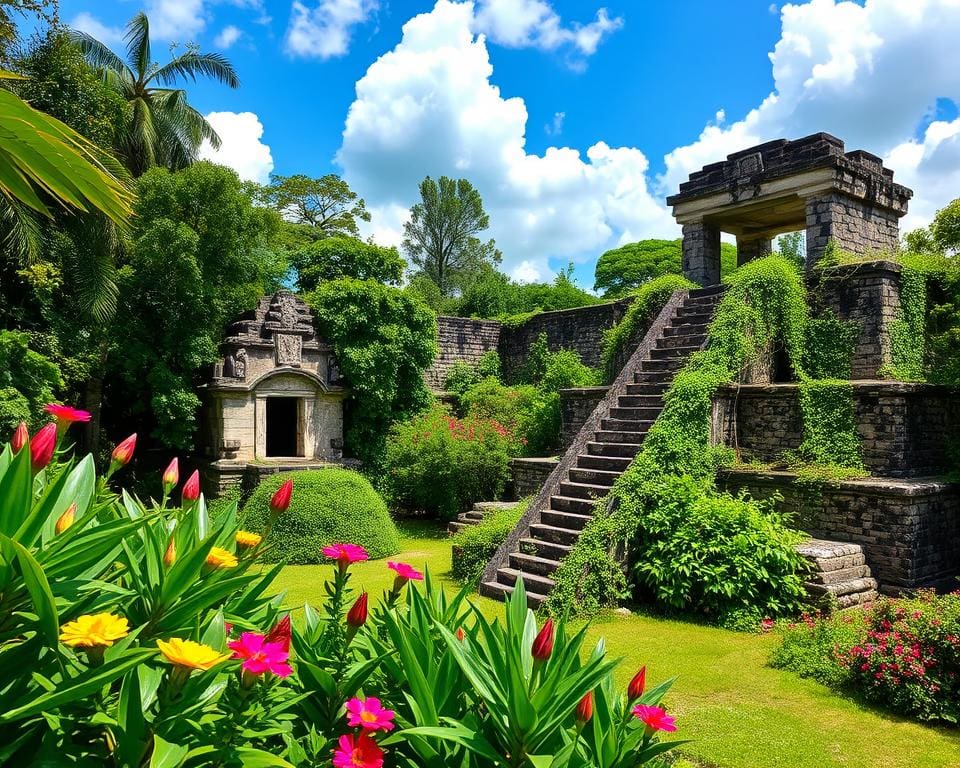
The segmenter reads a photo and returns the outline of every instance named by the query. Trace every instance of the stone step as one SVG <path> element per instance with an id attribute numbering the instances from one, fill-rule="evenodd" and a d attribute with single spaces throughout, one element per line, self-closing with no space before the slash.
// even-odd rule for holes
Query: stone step
<path id="1" fill-rule="evenodd" d="M 596 442 L 605 443 L 621 443 L 636 444 L 641 443 L 646 433 L 645 431 L 635 432 L 629 432 L 618 429 L 601 429 L 595 433 Z M 632 426 L 636 427 L 637 423 L 635 421 Z"/>
<path id="2" fill-rule="evenodd" d="M 670 358 L 672 359 L 656 360 L 653 359 L 641 361 L 641 372 L 648 373 L 668 373 L 671 380 L 673 374 L 684 366 L 686 359 L 678 358 Z"/>
<path id="3" fill-rule="evenodd" d="M 838 598 L 845 595 L 872 591 L 876 591 L 877 587 L 877 581 L 870 577 L 864 577 L 831 584 L 817 584 L 809 583 L 805 584 L 807 591 L 814 596 L 821 596 L 832 595 Z"/>
<path id="4" fill-rule="evenodd" d="M 652 349 L 650 353 L 653 360 L 665 360 L 684 359 L 693 353 L 699 350 L 699 345 L 694 346 L 673 346 L 669 347 Z"/>
<path id="5" fill-rule="evenodd" d="M 580 530 L 576 529 L 563 528 L 543 523 L 535 523 L 530 526 L 531 537 L 539 541 L 571 546 L 575 544 L 580 534 Z"/>
<path id="6" fill-rule="evenodd" d="M 510 501 L 483 501 L 474 503 L 473 510 L 475 511 L 488 514 L 510 508 L 515 507 L 518 502 Z"/>
<path id="7" fill-rule="evenodd" d="M 559 489 L 561 495 L 577 498 L 590 499 L 603 498 L 609 491 L 609 486 L 583 483 L 579 483 L 568 481 L 561 481 Z"/>
<path id="8" fill-rule="evenodd" d="M 520 540 L 519 545 L 519 549 L 521 553 L 533 555 L 543 558 L 559 561 L 571 551 L 571 546 L 536 539 L 527 537 Z"/>
<path id="9" fill-rule="evenodd" d="M 481 595 L 504 602 L 509 599 L 514 590 L 513 586 L 504 584 L 497 582 L 482 582 L 479 589 Z M 527 591 L 526 595 L 528 607 L 533 610 L 537 610 L 543 603 L 546 599 L 546 596 Z"/>
<path id="10" fill-rule="evenodd" d="M 466 528 L 472 527 L 473 524 L 456 521 L 452 521 L 448 523 L 448 534 L 453 535 Z"/>
<path id="11" fill-rule="evenodd" d="M 647 381 L 644 379 L 638 380 L 638 376 L 646 376 L 643 374 L 635 374 L 635 382 L 626 384 L 627 397 L 636 395 L 645 396 L 655 395 L 660 396 L 670 387 L 670 381 Z"/>
<path id="12" fill-rule="evenodd" d="M 639 421 L 652 423 L 659 415 L 662 410 L 662 406 L 645 406 L 639 407 L 619 405 L 610 409 L 609 418 L 614 419 L 632 422 Z"/>
<path id="13" fill-rule="evenodd" d="M 577 466 L 583 468 L 605 470 L 620 473 L 625 471 L 632 461 L 633 456 L 617 456 L 593 455 L 588 453 L 578 455 L 577 460 Z"/>
<path id="14" fill-rule="evenodd" d="M 569 480 L 573 482 L 610 488 L 622 473 L 618 471 L 576 467 L 570 469 L 568 473 Z"/>
<path id="15" fill-rule="evenodd" d="M 815 572 L 809 575 L 806 583 L 811 584 L 832 584 L 869 577 L 871 574 L 870 568 L 865 565 L 856 566 L 821 572 Z"/>
<path id="16" fill-rule="evenodd" d="M 634 434 L 638 433 L 645 434 L 653 423 L 654 419 L 650 418 L 643 420 L 632 420 L 612 418 L 601 419 L 600 427 L 603 432 L 611 431 L 626 434 Z"/>
<path id="17" fill-rule="evenodd" d="M 878 593 L 875 589 L 864 592 L 858 592 L 840 596 L 836 598 L 835 603 L 838 610 L 844 610 L 850 608 L 869 605 L 875 602 L 878 598 Z"/>
<path id="18" fill-rule="evenodd" d="M 674 338 L 678 337 L 682 338 L 691 337 L 705 338 L 708 330 L 708 324 L 675 323 L 666 327 L 663 332 L 665 338 Z"/>
<path id="19" fill-rule="evenodd" d="M 663 397 L 659 394 L 626 394 L 618 397 L 618 407 L 625 408 L 630 408 L 637 407 L 662 409 L 663 403 Z"/>
<path id="20" fill-rule="evenodd" d="M 721 299 L 727 290 L 727 286 L 721 283 L 715 285 L 691 289 L 688 294 L 689 298 L 696 298 L 708 296 L 717 297 L 717 300 Z"/>
<path id="21" fill-rule="evenodd" d="M 693 307 L 689 308 L 681 307 L 677 312 L 674 322 L 676 323 L 680 322 L 698 325 L 708 325 L 713 315 L 712 311 L 705 311 L 700 307 Z"/>
<path id="22" fill-rule="evenodd" d="M 661 349 L 691 347 L 698 349 L 701 347 L 706 337 L 705 335 L 685 334 L 681 335 L 663 336 L 657 339 L 656 349 Z"/>
<path id="23" fill-rule="evenodd" d="M 483 520 L 488 514 L 471 510 L 467 512 L 461 513 L 458 516 L 458 520 L 465 522 L 471 520 L 479 522 Z"/>
<path id="24" fill-rule="evenodd" d="M 707 295 L 703 296 L 689 296 L 684 302 L 682 306 L 687 307 L 695 306 L 700 307 L 708 307 L 715 308 L 719 302 L 719 297 L 715 295 Z"/>
<path id="25" fill-rule="evenodd" d="M 511 567 L 527 572 L 546 576 L 550 576 L 559 566 L 559 561 L 542 557 L 515 552 L 510 554 L 508 561 Z"/>
<path id="26" fill-rule="evenodd" d="M 589 455 L 610 457 L 627 458 L 632 459 L 639 451 L 641 446 L 640 443 L 617 443 L 590 441 L 585 445 Z"/>
<path id="27" fill-rule="evenodd" d="M 560 512 L 566 512 L 584 515 L 592 515 L 595 506 L 595 502 L 591 500 L 582 498 L 559 495 L 553 495 L 550 500 L 550 505 L 552 509 Z"/>
<path id="28" fill-rule="evenodd" d="M 544 524 L 565 529 L 580 531 L 593 519 L 591 514 L 584 515 L 550 509 L 546 509 L 541 514 L 541 519 Z"/>
<path id="29" fill-rule="evenodd" d="M 541 595 L 547 595 L 553 587 L 554 583 L 553 579 L 548 576 L 527 572 L 513 568 L 508 567 L 504 568 L 500 568 L 497 573 L 497 581 L 502 584 L 506 584 L 513 587 L 519 579 L 523 578 L 525 590 L 529 593 Z"/>

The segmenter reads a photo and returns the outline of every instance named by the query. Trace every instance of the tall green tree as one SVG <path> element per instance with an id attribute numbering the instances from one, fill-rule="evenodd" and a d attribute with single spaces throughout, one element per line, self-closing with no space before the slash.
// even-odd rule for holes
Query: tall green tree
<path id="1" fill-rule="evenodd" d="M 604 298 L 616 298 L 624 296 L 650 280 L 666 274 L 682 274 L 682 240 L 646 239 L 609 250 L 600 256 L 596 265 L 594 291 L 603 292 Z M 736 268 L 737 263 L 735 246 L 721 242 L 721 276 L 727 275 Z"/>
<path id="2" fill-rule="evenodd" d="M 405 223 L 402 247 L 419 270 L 438 285 L 443 295 L 450 296 L 459 286 L 457 282 L 486 265 L 499 263 L 502 257 L 493 240 L 483 242 L 478 236 L 489 227 L 489 218 L 484 209 L 480 194 L 467 179 L 451 179 L 442 175 L 437 181 L 428 176 L 420 184 L 421 201 L 412 207 L 409 221 Z"/>
<path id="3" fill-rule="evenodd" d="M 342 178 L 334 174 L 328 174 L 316 179 L 299 174 L 290 176 L 273 176 L 269 185 L 257 187 L 255 193 L 260 201 L 280 212 L 288 222 L 296 225 L 294 231 L 304 238 L 313 240 L 329 236 L 340 235 L 359 237 L 358 221 L 370 221 L 370 214 L 366 210 L 364 200 L 357 195 Z"/>
<path id="4" fill-rule="evenodd" d="M 202 144 L 205 140 L 218 149 L 221 142 L 217 133 L 202 115 L 188 103 L 186 90 L 170 87 L 184 78 L 194 82 L 200 76 L 209 77 L 232 88 L 239 87 L 239 79 L 231 63 L 221 54 L 200 52 L 191 47 L 160 67 L 152 60 L 148 17 L 141 11 L 129 21 L 125 29 L 126 62 L 93 36 L 80 31 L 71 31 L 72 36 L 89 61 L 124 99 L 125 105 L 122 125 L 114 148 L 131 173 L 138 177 L 151 167 L 160 166 L 172 170 L 182 169 L 196 161 Z"/>
<path id="5" fill-rule="evenodd" d="M 297 288 L 304 293 L 315 290 L 321 282 L 346 278 L 375 281 L 398 286 L 402 280 L 405 264 L 395 247 L 380 246 L 372 242 L 365 242 L 355 237 L 335 236 L 314 241 L 289 252 L 289 260 L 297 275 Z"/>
<path id="6" fill-rule="evenodd" d="M 214 361 L 224 327 L 235 316 L 254 307 L 261 296 L 277 287 L 287 267 L 271 247 L 280 223 L 275 211 L 254 205 L 234 171 L 208 162 L 199 162 L 175 174 L 157 167 L 138 180 L 139 197 L 133 244 L 120 271 L 120 302 L 110 355 L 111 378 L 107 393 L 115 419 L 146 424 L 154 438 L 165 446 L 186 449 L 192 447 L 199 402 L 193 385 L 201 367 Z"/>

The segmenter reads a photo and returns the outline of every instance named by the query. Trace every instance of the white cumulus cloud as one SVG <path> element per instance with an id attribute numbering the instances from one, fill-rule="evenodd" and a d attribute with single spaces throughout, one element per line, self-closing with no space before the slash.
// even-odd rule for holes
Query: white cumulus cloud
<path id="1" fill-rule="evenodd" d="M 782 137 L 793 138 L 824 130 L 844 139 L 848 149 L 862 148 L 884 157 L 896 180 L 914 187 L 915 194 L 907 227 L 928 219 L 932 210 L 955 196 L 960 188 L 957 122 L 928 121 L 937 99 L 946 98 L 960 103 L 960 67 L 956 66 L 956 47 L 960 34 L 960 2 L 956 0 L 869 0 L 864 5 L 834 0 L 813 0 L 805 4 L 787 4 L 781 8 L 782 34 L 770 56 L 775 84 L 774 90 L 743 118 L 728 124 L 721 115 L 705 127 L 697 140 L 666 155 L 666 170 L 659 180 L 660 191 L 668 195 L 692 171 L 729 153 L 763 141 Z"/>
<path id="2" fill-rule="evenodd" d="M 206 118 L 216 131 L 221 139 L 220 149 L 215 149 L 206 141 L 200 152 L 200 158 L 233 168 L 242 179 L 264 183 L 268 182 L 274 164 L 269 146 L 262 142 L 264 128 L 258 116 L 251 112 L 238 113 L 225 111 L 207 113 Z"/>
<path id="3" fill-rule="evenodd" d="M 221 49 L 228 49 L 242 37 L 243 33 L 239 28 L 234 25 L 228 25 L 221 30 L 214 40 L 214 44 Z"/>
<path id="4" fill-rule="evenodd" d="M 294 0 L 291 9 L 291 16 L 286 38 L 286 51 L 292 55 L 325 59 L 342 56 L 348 53 L 353 28 L 365 22 L 375 13 L 379 6 L 378 0 L 320 0 L 312 7 L 299 0 Z"/>
<path id="5" fill-rule="evenodd" d="M 504 253 L 504 269 L 523 279 L 550 276 L 549 257 L 584 260 L 625 236 L 636 238 L 674 232 L 676 227 L 663 205 L 651 196 L 646 184 L 647 158 L 636 148 L 613 148 L 600 141 L 585 153 L 569 147 L 550 147 L 541 155 L 526 152 L 527 109 L 521 97 L 504 98 L 491 80 L 493 73 L 484 36 L 475 34 L 474 4 L 438 0 L 432 11 L 415 17 L 404 24 L 402 42 L 371 65 L 356 86 L 356 98 L 349 110 L 338 157 L 346 179 L 370 205 L 375 225 L 386 242 L 397 243 L 408 208 L 417 198 L 417 185 L 425 175 L 467 177 L 480 191 L 491 220 L 491 233 Z"/>
<path id="6" fill-rule="evenodd" d="M 84 32 L 107 45 L 116 45 L 122 43 L 124 35 L 123 28 L 106 25 L 88 12 L 84 11 L 76 15 L 67 25 L 73 29 Z"/>

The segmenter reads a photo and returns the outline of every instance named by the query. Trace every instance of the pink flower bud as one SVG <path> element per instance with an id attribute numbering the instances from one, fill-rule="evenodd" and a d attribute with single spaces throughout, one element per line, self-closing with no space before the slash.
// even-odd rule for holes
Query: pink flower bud
<path id="1" fill-rule="evenodd" d="M 549 659 L 553 649 L 554 641 L 554 626 L 552 620 L 548 619 L 534 640 L 532 646 L 531 651 L 534 659 L 543 662 Z"/>
<path id="2" fill-rule="evenodd" d="M 111 463 L 118 467 L 124 466 L 129 463 L 132 458 L 135 449 L 137 434 L 133 433 L 114 448 L 111 458 Z"/>
<path id="3" fill-rule="evenodd" d="M 644 665 L 634 677 L 629 684 L 628 689 L 628 699 L 632 701 L 638 699 L 643 695 L 645 688 L 646 667 Z"/>
<path id="4" fill-rule="evenodd" d="M 179 482 L 179 477 L 178 460 L 175 456 L 171 461 L 162 475 L 162 481 L 164 492 L 168 494 Z"/>
<path id="5" fill-rule="evenodd" d="M 23 447 L 29 443 L 29 434 L 27 426 L 25 422 L 21 421 L 17 427 L 11 439 L 10 443 L 13 453 L 18 453 Z"/>
<path id="6" fill-rule="evenodd" d="M 277 515 L 286 511 L 290 503 L 292 494 L 293 482 L 294 481 L 287 479 L 274 494 L 269 503 L 269 507 L 272 514 Z"/>
<path id="7" fill-rule="evenodd" d="M 575 710 L 575 718 L 578 723 L 586 723 L 592 718 L 593 712 L 593 692 L 589 691 L 580 701 Z"/>
<path id="8" fill-rule="evenodd" d="M 33 437 L 30 442 L 31 461 L 32 467 L 34 472 L 38 472 L 49 464 L 53 456 L 56 447 L 57 435 L 57 425 L 53 423 L 49 423 L 40 429 Z"/>
<path id="9" fill-rule="evenodd" d="M 184 485 L 182 492 L 182 499 L 186 502 L 194 502 L 199 498 L 200 492 L 200 482 L 198 470 L 194 470 Z"/>
<path id="10" fill-rule="evenodd" d="M 348 626 L 356 628 L 362 626 L 366 623 L 368 616 L 368 596 L 365 591 L 359 597 L 349 611 L 346 619 Z"/>

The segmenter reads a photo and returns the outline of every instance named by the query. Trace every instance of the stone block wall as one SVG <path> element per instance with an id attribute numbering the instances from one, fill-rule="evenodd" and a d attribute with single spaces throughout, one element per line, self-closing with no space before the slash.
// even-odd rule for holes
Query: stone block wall
<path id="1" fill-rule="evenodd" d="M 591 367 L 599 367 L 603 332 L 620 321 L 632 299 L 623 299 L 604 303 L 573 309 L 538 313 L 517 328 L 503 326 L 500 333 L 499 350 L 506 381 L 513 381 L 517 379 L 526 361 L 531 347 L 541 334 L 545 334 L 549 350 L 571 349 L 578 352 L 584 364 Z"/>
<path id="2" fill-rule="evenodd" d="M 438 355 L 431 367 L 423 373 L 428 387 L 435 390 L 442 390 L 447 372 L 454 362 L 461 361 L 475 365 L 483 354 L 492 350 L 497 350 L 501 331 L 501 324 L 497 321 L 444 316 L 439 316 L 437 320 L 438 326 Z"/>
<path id="3" fill-rule="evenodd" d="M 891 252 L 897 248 L 899 240 L 898 220 L 900 213 L 883 207 L 878 207 L 838 192 L 807 199 L 806 206 L 806 256 L 808 268 L 816 264 L 823 255 L 830 240 L 834 240 L 843 249 L 859 255 L 867 255 L 874 253 Z"/>
<path id="4" fill-rule="evenodd" d="M 883 593 L 896 594 L 903 590 L 930 587 L 946 590 L 956 589 L 956 578 L 960 573 L 960 485 L 911 479 L 873 479 L 846 481 L 817 493 L 798 488 L 791 473 L 726 471 L 719 476 L 720 487 L 733 491 L 746 490 L 756 498 L 767 498 L 776 492 L 783 497 L 778 507 L 793 515 L 793 524 L 817 538 L 856 543 L 863 547 L 870 567 Z"/>
<path id="5" fill-rule="evenodd" d="M 555 457 L 548 458 L 516 458 L 511 460 L 510 465 L 512 480 L 512 499 L 519 500 L 538 493 L 555 467 L 559 464 L 559 459 Z"/>
<path id="6" fill-rule="evenodd" d="M 960 432 L 960 394 L 954 389 L 942 386 L 896 382 L 852 382 L 857 428 L 861 441 L 865 466 L 873 474 L 895 477 L 915 477 L 946 472 L 951 468 L 950 445 Z M 797 384 L 726 386 L 716 393 L 714 402 L 712 438 L 715 443 L 722 443 L 739 449 L 743 458 L 767 462 L 776 461 L 784 451 L 797 449 L 803 440 L 803 422 Z"/>
<path id="7" fill-rule="evenodd" d="M 561 425 L 561 452 L 565 451 L 573 442 L 580 430 L 593 412 L 605 397 L 609 387 L 600 386 L 565 389 L 560 391 Z"/>
<path id="8" fill-rule="evenodd" d="M 861 330 L 854 344 L 851 373 L 851 379 L 878 379 L 882 367 L 892 361 L 891 327 L 900 312 L 900 266 L 890 261 L 875 261 L 836 267 L 825 271 L 814 294 L 818 309 L 828 309 L 842 320 L 855 323 Z"/>

